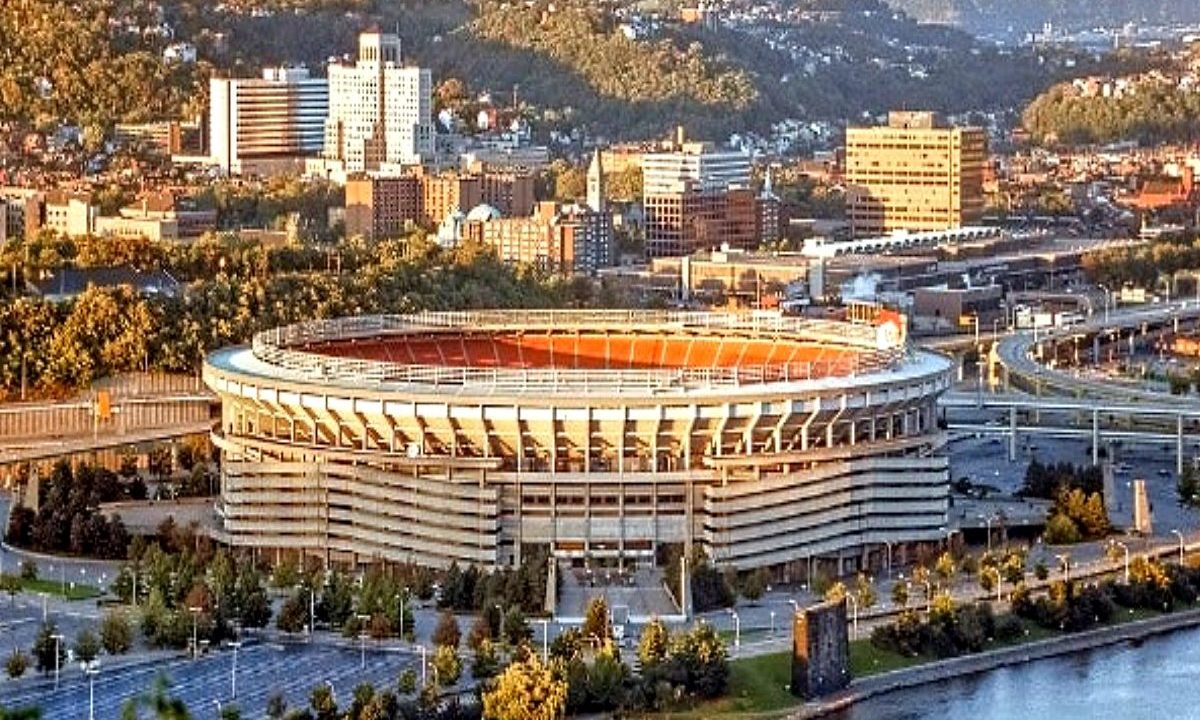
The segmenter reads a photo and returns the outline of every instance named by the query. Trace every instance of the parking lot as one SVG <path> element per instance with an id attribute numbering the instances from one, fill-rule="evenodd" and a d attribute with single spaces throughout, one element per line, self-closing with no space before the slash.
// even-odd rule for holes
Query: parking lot
<path id="1" fill-rule="evenodd" d="M 125 702 L 152 687 L 160 673 L 170 680 L 170 692 L 185 702 L 193 718 L 216 717 L 218 704 L 236 703 L 246 718 L 262 717 L 268 698 L 282 692 L 290 707 L 306 706 L 311 689 L 329 682 L 340 705 L 349 702 L 355 686 L 363 682 L 394 689 L 399 673 L 410 666 L 420 673 L 420 657 L 409 650 L 382 650 L 367 642 L 363 669 L 359 649 L 311 645 L 246 644 L 237 654 L 236 699 L 232 687 L 233 652 L 227 648 L 193 660 L 181 656 L 162 662 L 145 662 L 106 671 L 102 664 L 95 681 L 95 717 L 104 720 L 119 718 Z M 0 681 L 0 707 L 41 706 L 43 720 L 77 720 L 88 716 L 89 678 L 76 666 L 63 673 L 59 688 L 55 690 L 53 676 L 29 676 L 19 681 Z"/>

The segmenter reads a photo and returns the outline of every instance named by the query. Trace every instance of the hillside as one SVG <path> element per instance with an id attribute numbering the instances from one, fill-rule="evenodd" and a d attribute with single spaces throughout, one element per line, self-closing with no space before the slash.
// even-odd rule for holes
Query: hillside
<path id="1" fill-rule="evenodd" d="M 173 69 L 162 63 L 160 54 L 167 41 L 165 34 L 141 31 L 159 26 L 156 14 L 146 4 L 130 0 L 76 0 L 70 4 L 58 0 L 26 0 L 5 4 L 0 16 L 0 111 L 0 122 L 17 120 L 42 125 L 65 119 L 80 123 L 95 142 L 106 125 L 114 119 L 142 120 L 179 111 L 191 89 L 193 79 L 188 69 Z"/>
<path id="2" fill-rule="evenodd" d="M 1148 24 L 1200 22 L 1200 4 L 1181 0 L 887 0 L 890 5 L 923 22 L 955 25 L 975 34 L 1020 34 L 1041 29 L 1048 21 L 1058 28 L 1081 29 L 1101 26 L 1118 27 L 1128 22 Z"/>
<path id="3" fill-rule="evenodd" d="M 957 29 L 919 24 L 875 0 L 778 0 L 767 4 L 730 1 L 719 26 L 706 28 L 646 19 L 632 0 L 532 0 L 518 3 L 486 0 L 160 0 L 26 0 L 0 15 L 0 118 L 34 123 L 65 119 L 100 129 L 119 121 L 171 116 L 204 107 L 208 76 L 214 72 L 253 76 L 262 65 L 303 62 L 320 72 L 329 57 L 354 52 L 356 33 L 372 25 L 399 29 L 405 57 L 432 69 L 437 82 L 458 79 L 471 97 L 490 92 L 494 98 L 517 98 L 540 132 L 582 129 L 611 139 L 658 136 L 680 123 L 696 136 L 717 137 L 741 130 L 765 131 L 782 119 L 843 121 L 903 105 L 951 112 L 1012 109 L 1061 78 L 1059 63 L 987 47 Z M 202 61 L 193 66 L 171 67 L 160 59 L 168 39 L 195 43 Z"/>
<path id="4" fill-rule="evenodd" d="M 1149 144 L 1163 142 L 1195 142 L 1200 136 L 1200 94 L 1193 89 L 1200 83 L 1200 52 L 1189 56 L 1163 58 L 1144 72 L 1116 77 L 1104 76 L 1085 77 L 1072 82 L 1058 84 L 1038 96 L 1023 113 L 1023 124 L 1035 141 L 1047 144 L 1074 145 L 1134 141 Z"/>

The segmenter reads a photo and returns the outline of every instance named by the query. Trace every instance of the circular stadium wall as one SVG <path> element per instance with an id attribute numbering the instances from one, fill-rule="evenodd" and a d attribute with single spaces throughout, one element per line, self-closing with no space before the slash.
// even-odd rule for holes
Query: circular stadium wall
<path id="1" fill-rule="evenodd" d="M 233 546 L 301 552 L 334 563 L 411 562 L 443 568 L 452 562 L 491 565 L 519 562 L 523 551 L 541 545 L 559 557 L 651 560 L 662 545 L 699 546 L 718 564 L 740 568 L 800 566 L 814 558 L 837 558 L 858 566 L 874 561 L 883 548 L 943 539 L 948 499 L 948 469 L 934 404 L 949 382 L 951 363 L 941 355 L 909 348 L 897 323 L 881 318 L 859 323 L 810 320 L 766 314 L 613 311 L 486 311 L 347 318 L 298 324 L 258 334 L 251 345 L 218 350 L 205 361 L 204 380 L 222 399 L 222 419 L 212 438 L 223 454 L 219 538 Z"/>

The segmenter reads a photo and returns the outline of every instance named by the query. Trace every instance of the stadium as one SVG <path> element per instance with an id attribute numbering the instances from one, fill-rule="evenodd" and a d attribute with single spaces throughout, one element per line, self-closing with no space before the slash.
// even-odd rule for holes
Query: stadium
<path id="1" fill-rule="evenodd" d="M 846 320 L 813 320 L 768 313 L 739 314 L 643 311 L 489 311 L 358 317 L 303 323 L 258 333 L 250 345 L 219 350 L 206 359 L 203 378 L 222 400 L 221 421 L 212 438 L 223 454 L 218 540 L 267 553 L 297 552 L 341 567 L 390 562 L 446 567 L 453 562 L 489 566 L 519 563 L 523 554 L 539 547 L 564 560 L 652 564 L 662 550 L 702 548 L 716 564 L 741 570 L 762 567 L 798 577 L 814 560 L 837 561 L 839 571 L 885 564 L 893 551 L 945 538 L 949 469 L 935 403 L 950 381 L 951 361 L 940 355 L 907 346 L 902 317 L 862 305 Z"/>

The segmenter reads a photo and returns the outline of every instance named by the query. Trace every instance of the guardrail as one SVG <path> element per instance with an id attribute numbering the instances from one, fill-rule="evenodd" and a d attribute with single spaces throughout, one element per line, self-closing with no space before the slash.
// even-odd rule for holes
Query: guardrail
<path id="1" fill-rule="evenodd" d="M 614 311 L 535 310 L 510 312 L 493 311 L 429 312 L 408 316 L 378 315 L 305 322 L 260 332 L 253 337 L 251 350 L 256 358 L 290 376 L 308 380 L 351 380 L 358 383 L 397 383 L 439 388 L 465 388 L 493 392 L 513 391 L 642 392 L 655 392 L 808 380 L 832 376 L 853 376 L 891 368 L 906 355 L 904 347 L 878 350 L 873 326 L 770 315 L 626 310 Z M 632 327 L 672 329 L 704 328 L 791 336 L 795 339 L 852 346 L 857 352 L 829 360 L 732 367 L 715 367 L 605 370 L 594 369 L 437 366 L 326 355 L 297 348 L 329 342 L 458 329 L 495 332 L 541 330 L 628 330 Z"/>

